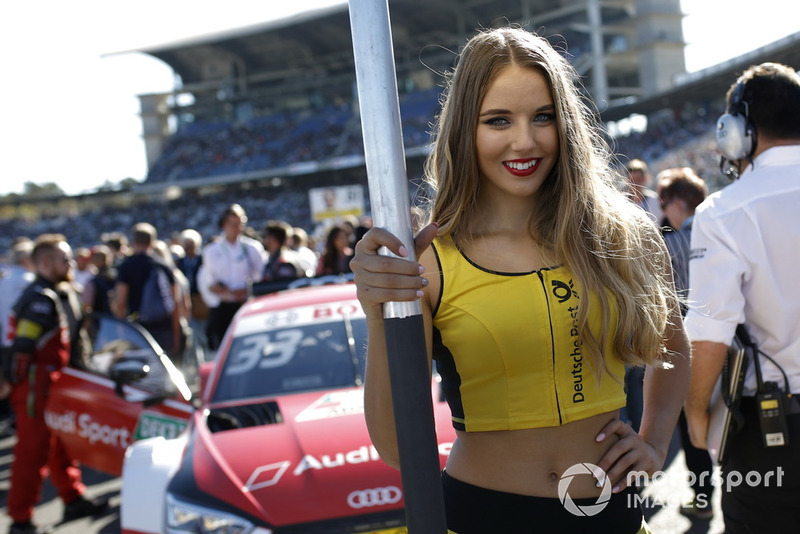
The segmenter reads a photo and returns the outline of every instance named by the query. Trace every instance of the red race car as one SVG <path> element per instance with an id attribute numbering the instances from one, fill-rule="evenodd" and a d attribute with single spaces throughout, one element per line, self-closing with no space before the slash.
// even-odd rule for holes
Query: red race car
<path id="1" fill-rule="evenodd" d="M 239 533 L 243 534 L 405 532 L 400 472 L 382 463 L 370 440 L 363 415 L 363 385 L 366 330 L 364 314 L 356 297 L 353 283 L 290 290 L 252 299 L 239 310 L 223 341 L 202 396 L 202 404 L 193 414 L 187 430 L 176 439 L 154 438 L 135 442 L 127 451 L 123 471 L 121 521 L 123 533 Z M 441 399 L 436 379 L 431 381 L 440 457 L 443 466 L 455 436 L 447 404 Z"/>
<path id="2" fill-rule="evenodd" d="M 149 334 L 136 323 L 118 320 L 110 316 L 95 316 L 90 319 L 88 330 L 91 341 L 91 352 L 86 368 L 65 367 L 60 379 L 52 386 L 45 411 L 45 420 L 51 431 L 61 439 L 71 456 L 86 466 L 116 476 L 121 475 L 125 449 L 137 440 L 158 436 L 173 438 L 178 436 L 186 427 L 194 408 L 191 402 L 193 392 L 183 372 L 178 370 Z M 189 372 L 195 390 L 199 390 L 195 365 L 195 373 Z"/>

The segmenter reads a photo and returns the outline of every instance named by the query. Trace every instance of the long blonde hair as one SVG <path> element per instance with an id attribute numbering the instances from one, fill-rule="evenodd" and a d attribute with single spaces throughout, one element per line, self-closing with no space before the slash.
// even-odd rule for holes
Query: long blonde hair
<path id="1" fill-rule="evenodd" d="M 567 266 L 583 289 L 582 301 L 601 308 L 603 327 L 596 338 L 587 327 L 588 305 L 581 306 L 578 318 L 579 334 L 593 369 L 606 369 L 603 350 L 610 338 L 614 352 L 628 363 L 652 363 L 662 354 L 664 334 L 676 299 L 669 272 L 668 256 L 658 229 L 615 185 L 618 179 L 610 150 L 603 138 L 601 127 L 581 93 L 577 74 L 569 62 L 542 37 L 519 28 L 503 28 L 480 32 L 469 40 L 462 51 L 457 66 L 449 78 L 435 132 L 435 146 L 426 163 L 426 180 L 434 194 L 431 219 L 439 223 L 439 235 L 463 236 L 469 234 L 468 224 L 476 209 L 481 179 L 475 144 L 475 136 L 479 111 L 488 85 L 502 69 L 512 65 L 535 69 L 543 74 L 550 84 L 554 101 L 560 149 L 559 159 L 537 194 L 530 216 L 530 232 L 540 247 L 555 254 L 556 258 Z M 619 308 L 616 328 L 611 332 L 612 299 L 616 299 Z"/>

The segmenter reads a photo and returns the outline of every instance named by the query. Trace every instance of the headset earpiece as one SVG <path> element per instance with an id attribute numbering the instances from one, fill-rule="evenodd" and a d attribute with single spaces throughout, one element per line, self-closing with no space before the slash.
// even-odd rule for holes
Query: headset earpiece
<path id="1" fill-rule="evenodd" d="M 728 111 L 717 120 L 716 135 L 717 145 L 725 158 L 730 161 L 736 161 L 749 158 L 755 149 L 755 130 L 749 119 L 749 105 L 743 98 L 746 83 L 740 79 L 731 95 Z"/>

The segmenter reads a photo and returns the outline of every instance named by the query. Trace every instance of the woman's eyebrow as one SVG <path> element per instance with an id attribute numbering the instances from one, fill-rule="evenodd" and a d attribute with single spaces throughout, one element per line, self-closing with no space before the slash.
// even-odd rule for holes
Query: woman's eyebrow
<path id="1" fill-rule="evenodd" d="M 488 115 L 508 114 L 512 113 L 511 110 L 503 109 L 489 109 L 479 114 L 480 118 L 481 117 Z M 538 112 L 547 111 L 551 111 L 555 109 L 555 106 L 552 104 L 547 104 L 536 109 L 535 111 Z"/>

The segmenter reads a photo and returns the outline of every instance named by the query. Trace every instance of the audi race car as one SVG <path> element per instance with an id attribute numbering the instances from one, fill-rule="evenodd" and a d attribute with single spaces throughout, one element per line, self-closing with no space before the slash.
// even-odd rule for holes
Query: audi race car
<path id="1" fill-rule="evenodd" d="M 289 290 L 250 299 L 237 313 L 222 343 L 202 395 L 201 405 L 193 414 L 186 431 L 175 439 L 153 438 L 135 442 L 126 452 L 122 481 L 121 527 L 124 534 L 163 533 L 287 534 L 296 533 L 354 534 L 406 532 L 400 472 L 383 463 L 370 441 L 363 414 L 363 387 L 366 323 L 352 283 Z M 447 405 L 440 399 L 438 382 L 431 381 L 441 464 L 445 461 L 455 436 Z"/>
<path id="2" fill-rule="evenodd" d="M 59 380 L 52 385 L 45 410 L 45 420 L 52 433 L 58 436 L 71 456 L 85 466 L 115 476 L 121 475 L 125 449 L 137 440 L 157 436 L 173 438 L 179 436 L 186 427 L 194 407 L 191 403 L 193 390 L 200 390 L 197 386 L 190 387 L 183 373 L 177 369 L 149 333 L 136 323 L 121 320 L 105 315 L 91 317 L 87 329 L 91 346 L 85 368 L 65 367 Z M 188 374 L 197 377 L 197 372 Z"/>

